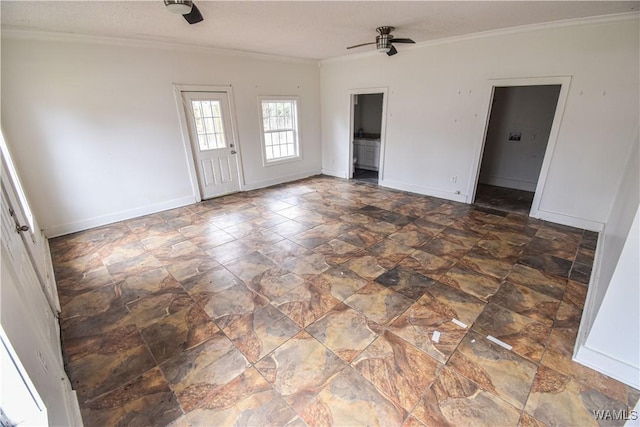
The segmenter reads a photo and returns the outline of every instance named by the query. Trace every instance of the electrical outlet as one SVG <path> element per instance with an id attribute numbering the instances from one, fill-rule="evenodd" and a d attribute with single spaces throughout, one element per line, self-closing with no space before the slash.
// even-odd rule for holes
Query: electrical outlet
<path id="1" fill-rule="evenodd" d="M 457 176 L 452 176 L 451 178 L 451 182 L 454 183 L 458 182 L 457 181 Z"/>

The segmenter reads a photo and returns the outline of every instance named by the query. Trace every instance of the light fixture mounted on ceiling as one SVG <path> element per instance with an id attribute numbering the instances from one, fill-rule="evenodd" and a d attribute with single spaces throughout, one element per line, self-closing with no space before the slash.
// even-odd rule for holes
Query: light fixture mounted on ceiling
<path id="1" fill-rule="evenodd" d="M 190 24 L 194 24 L 203 21 L 202 15 L 195 4 L 190 0 L 164 0 L 164 4 L 171 13 L 180 14 L 184 16 L 185 20 Z"/>
<path id="2" fill-rule="evenodd" d="M 385 53 L 389 56 L 392 56 L 399 52 L 397 50 L 393 45 L 395 43 L 416 43 L 412 39 L 406 38 L 394 38 L 394 36 L 390 34 L 395 28 L 391 26 L 381 26 L 375 30 L 379 33 L 376 37 L 376 41 L 374 42 L 365 43 L 347 47 L 347 49 L 357 48 L 358 47 L 375 44 L 378 52 Z"/>

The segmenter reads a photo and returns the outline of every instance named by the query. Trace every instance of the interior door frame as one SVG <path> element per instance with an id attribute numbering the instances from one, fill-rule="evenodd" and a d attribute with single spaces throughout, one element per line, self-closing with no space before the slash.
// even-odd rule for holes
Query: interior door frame
<path id="1" fill-rule="evenodd" d="M 199 184 L 195 160 L 195 155 L 190 136 L 188 119 L 185 110 L 186 105 L 183 100 L 182 92 L 221 92 L 226 93 L 228 101 L 228 110 L 230 115 L 231 131 L 237 153 L 235 157 L 238 171 L 238 175 L 239 191 L 244 191 L 245 186 L 241 150 L 241 146 L 238 135 L 233 93 L 233 89 L 231 85 L 203 85 L 181 84 L 173 83 L 174 93 L 179 119 L 185 155 L 195 202 L 197 203 L 203 200 Z"/>
<path id="2" fill-rule="evenodd" d="M 352 89 L 348 91 L 349 97 L 349 102 L 350 116 L 349 123 L 348 156 L 347 179 L 353 179 L 354 168 L 353 161 L 353 140 L 355 132 L 354 125 L 355 108 L 354 107 L 354 97 L 358 95 L 375 94 L 383 93 L 380 139 L 380 148 L 378 170 L 378 185 L 382 185 L 384 174 L 384 165 L 386 141 L 386 125 L 387 113 L 388 91 L 388 87 L 373 87 L 369 88 Z"/>
<path id="3" fill-rule="evenodd" d="M 487 88 L 486 105 L 484 109 L 486 113 L 484 130 L 480 141 L 477 145 L 473 158 L 475 159 L 469 179 L 467 204 L 475 202 L 478 181 L 482 162 L 495 91 L 496 87 L 534 86 L 551 85 L 560 85 L 560 91 L 544 156 L 529 216 L 536 218 L 541 218 L 540 205 L 558 137 L 562 119 L 565 109 L 571 82 L 571 76 L 549 76 L 545 77 L 505 78 L 488 80 Z"/>

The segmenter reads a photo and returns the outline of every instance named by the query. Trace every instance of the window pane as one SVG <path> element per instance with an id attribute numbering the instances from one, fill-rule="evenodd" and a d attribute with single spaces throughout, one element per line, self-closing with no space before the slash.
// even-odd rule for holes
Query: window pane
<path id="1" fill-rule="evenodd" d="M 195 118 L 196 130 L 197 133 L 200 134 L 205 133 L 203 123 L 201 118 Z"/>
<path id="2" fill-rule="evenodd" d="M 192 101 L 192 107 L 194 114 L 195 117 L 197 118 L 201 117 L 202 113 L 201 112 L 200 102 L 196 101 Z"/>
<path id="3" fill-rule="evenodd" d="M 201 103 L 203 111 L 203 116 L 210 117 L 212 117 L 211 104 L 211 102 L 209 101 L 202 101 Z"/>
<path id="4" fill-rule="evenodd" d="M 296 101 L 286 100 L 279 101 L 262 101 L 261 107 L 262 111 L 263 131 L 264 129 L 263 140 L 265 148 L 265 156 L 266 160 L 277 160 L 283 158 L 288 158 L 297 156 L 298 151 L 296 134 L 297 130 L 296 115 Z"/>
<path id="5" fill-rule="evenodd" d="M 213 116 L 217 117 L 221 117 L 220 101 L 213 101 L 212 104 Z"/>
<path id="6" fill-rule="evenodd" d="M 199 145 L 200 150 L 203 151 L 208 149 L 208 144 L 206 135 L 198 135 L 198 139 Z"/>
<path id="7" fill-rule="evenodd" d="M 213 119 L 216 132 L 219 133 L 223 133 L 223 128 L 222 119 L 217 117 Z"/>
<path id="8" fill-rule="evenodd" d="M 208 133 L 214 133 L 215 131 L 215 129 L 213 123 L 213 119 L 211 118 L 205 118 L 204 120 L 205 128 L 205 132 Z"/>
<path id="9" fill-rule="evenodd" d="M 207 134 L 208 148 L 208 149 L 212 149 L 216 148 L 216 143 L 215 134 Z"/>

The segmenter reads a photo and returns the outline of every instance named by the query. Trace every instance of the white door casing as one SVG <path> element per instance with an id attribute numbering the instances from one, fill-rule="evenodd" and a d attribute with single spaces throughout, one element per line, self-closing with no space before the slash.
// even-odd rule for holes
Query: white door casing
<path id="1" fill-rule="evenodd" d="M 181 93 L 192 154 L 197 177 L 198 187 L 201 199 L 207 199 L 240 191 L 240 166 L 238 156 L 238 149 L 233 128 L 231 109 L 227 92 L 204 92 L 182 91 Z"/>
<path id="2" fill-rule="evenodd" d="M 485 126 L 480 143 L 476 146 L 467 189 L 466 203 L 473 203 L 475 200 L 477 187 L 489 122 L 491 115 L 491 110 L 495 88 L 500 87 L 549 85 L 560 85 L 560 91 L 548 141 L 529 216 L 536 218 L 545 219 L 540 206 L 556 144 L 571 82 L 571 76 L 554 76 L 550 77 L 537 77 L 492 79 L 488 81 L 486 104 Z"/>

